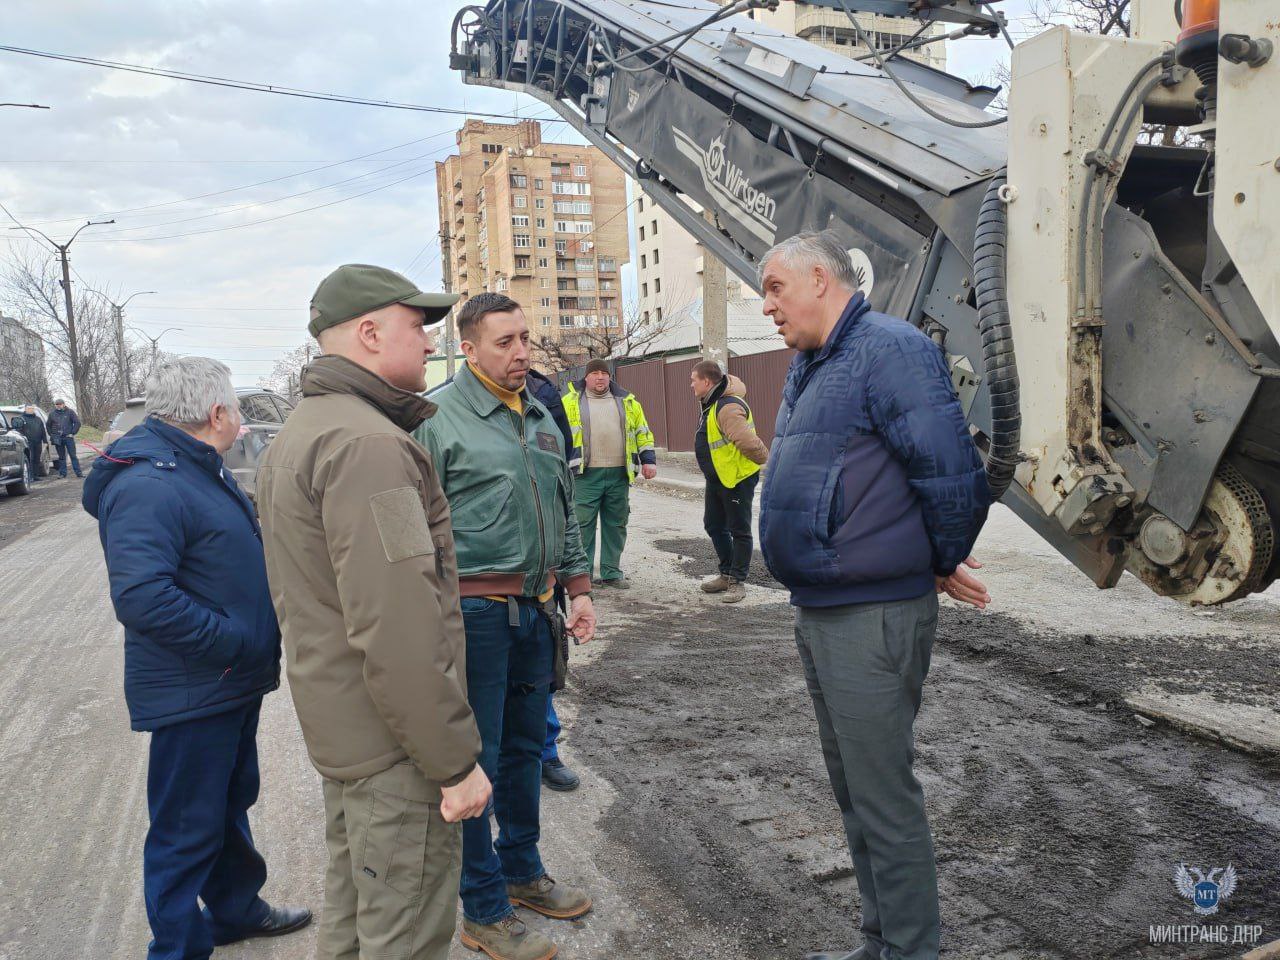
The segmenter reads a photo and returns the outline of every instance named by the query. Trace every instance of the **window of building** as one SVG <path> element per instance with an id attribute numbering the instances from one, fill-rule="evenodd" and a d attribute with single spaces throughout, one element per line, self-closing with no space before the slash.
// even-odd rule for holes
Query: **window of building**
<path id="1" fill-rule="evenodd" d="M 535 178 L 534 183 L 534 188 L 538 190 L 542 190 L 546 188 L 545 187 L 544 180 L 541 178 Z"/>
<path id="2" fill-rule="evenodd" d="M 535 199 L 535 209 L 541 210 L 545 210 L 545 198 L 539 197 Z"/>
<path id="3" fill-rule="evenodd" d="M 548 257 L 539 257 L 537 262 L 538 268 L 547 268 L 549 264 Z"/>
<path id="4" fill-rule="evenodd" d="M 538 217 L 536 220 L 536 225 L 538 229 L 545 229 L 547 224 L 546 218 L 542 217 Z"/>
<path id="5" fill-rule="evenodd" d="M 545 327 L 551 325 L 551 320 L 550 316 L 546 316 L 544 315 L 541 319 L 541 325 Z"/>
<path id="6" fill-rule="evenodd" d="M 558 255 L 567 253 L 567 240 L 555 240 L 555 249 Z"/>
<path id="7" fill-rule="evenodd" d="M 499 144 L 489 143 L 484 143 L 482 146 L 482 153 L 491 154 L 501 153 L 501 147 Z"/>
<path id="8" fill-rule="evenodd" d="M 589 221 L 579 221 L 574 224 L 574 229 L 577 234 L 589 234 L 594 232 L 594 225 Z"/>
<path id="9" fill-rule="evenodd" d="M 517 234 L 513 236 L 513 246 L 516 248 L 529 248 L 531 245 L 531 237 L 527 234 Z"/>
<path id="10" fill-rule="evenodd" d="M 655 316 L 655 323 L 661 323 L 662 317 L 662 307 L 657 307 L 654 312 Z"/>
<path id="11" fill-rule="evenodd" d="M 655 266 L 660 263 L 660 255 L 659 250 L 655 248 L 653 252 L 652 259 Z"/>
<path id="12" fill-rule="evenodd" d="M 582 277 L 577 280 L 577 288 L 580 290 L 584 290 L 588 291 L 596 289 L 596 281 L 594 277 Z"/>
<path id="13" fill-rule="evenodd" d="M 530 268 L 531 261 L 529 256 L 517 256 L 515 259 L 515 263 L 516 269 L 527 270 Z"/>
<path id="14" fill-rule="evenodd" d="M 642 212 L 644 208 L 644 197 L 639 197 L 637 203 L 637 211 Z"/>
<path id="15" fill-rule="evenodd" d="M 645 239 L 645 228 L 642 224 L 638 229 L 639 239 L 642 243 Z"/>
<path id="16" fill-rule="evenodd" d="M 646 298 L 649 296 L 649 292 L 648 283 L 646 282 L 641 284 L 641 290 L 642 296 Z"/>
<path id="17" fill-rule="evenodd" d="M 554 228 L 556 232 L 561 232 L 566 233 L 573 232 L 569 221 L 561 220 L 556 220 L 554 224 Z"/>
<path id="18" fill-rule="evenodd" d="M 587 196 L 591 195 L 591 184 L 587 182 L 563 181 L 553 181 L 552 188 L 553 194 Z"/>
<path id="19" fill-rule="evenodd" d="M 513 206 L 516 208 L 527 208 L 527 196 L 521 194 L 513 195 Z"/>
<path id="20" fill-rule="evenodd" d="M 548 245 L 547 242 L 547 238 L 543 237 L 537 237 L 537 247 L 540 249 L 546 249 Z"/>
<path id="21" fill-rule="evenodd" d="M 530 221 L 528 215 L 518 215 L 511 218 L 513 227 L 528 227 Z"/>
<path id="22" fill-rule="evenodd" d="M 656 237 L 658 234 L 658 223 L 656 219 L 651 222 L 651 234 Z"/>
<path id="23" fill-rule="evenodd" d="M 590 258 L 576 259 L 576 271 L 580 273 L 593 273 L 595 268 L 594 260 Z"/>
<path id="24" fill-rule="evenodd" d="M 642 270 L 647 269 L 647 258 L 645 254 L 640 254 L 640 267 Z"/>
<path id="25" fill-rule="evenodd" d="M 483 169 L 487 170 L 488 169 L 490 165 L 490 161 L 488 160 L 484 160 L 483 163 Z"/>
<path id="26" fill-rule="evenodd" d="M 601 279 L 600 284 L 600 290 L 614 290 L 614 282 L 610 279 Z"/>
<path id="27" fill-rule="evenodd" d="M 527 176 L 520 174 L 512 174 L 510 177 L 510 183 L 513 188 L 527 188 L 528 184 Z"/>
<path id="28" fill-rule="evenodd" d="M 549 278 L 540 278 L 539 283 L 539 287 L 543 289 L 549 288 L 550 283 Z"/>
<path id="29" fill-rule="evenodd" d="M 660 278 L 654 278 L 654 291 L 656 295 L 661 293 L 661 282 Z"/>
<path id="30" fill-rule="evenodd" d="M 540 300 L 540 307 L 547 308 L 551 306 L 551 297 L 542 297 Z"/>
<path id="31" fill-rule="evenodd" d="M 585 164 L 579 164 L 574 164 L 573 172 L 575 176 L 580 177 L 586 176 L 586 168 Z"/>
<path id="32" fill-rule="evenodd" d="M 552 177 L 563 176 L 568 176 L 569 172 L 569 164 L 561 162 L 553 162 L 551 165 L 551 171 Z"/>

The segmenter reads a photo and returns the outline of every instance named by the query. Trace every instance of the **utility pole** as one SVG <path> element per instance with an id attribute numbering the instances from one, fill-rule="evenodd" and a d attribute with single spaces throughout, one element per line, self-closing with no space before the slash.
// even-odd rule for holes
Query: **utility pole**
<path id="1" fill-rule="evenodd" d="M 119 378 L 120 401 L 122 405 L 127 401 L 131 388 L 131 380 L 127 350 L 124 338 L 123 309 L 134 296 L 153 294 L 157 291 L 140 291 L 130 295 L 121 303 L 117 303 L 105 294 L 97 290 L 90 290 L 111 305 L 113 311 Z"/>
<path id="2" fill-rule="evenodd" d="M 723 262 L 714 257 L 709 248 L 703 245 L 703 298 L 702 353 L 704 359 L 717 362 L 723 371 L 727 373 L 729 360 L 728 337 L 726 271 Z M 709 209 L 704 215 L 708 222 L 715 226 L 714 214 Z"/>
<path id="3" fill-rule="evenodd" d="M 12 230 L 22 230 L 30 234 L 37 234 L 50 244 L 58 254 L 61 262 L 62 278 L 61 282 L 64 293 L 68 342 L 68 355 L 71 367 L 72 383 L 76 409 L 80 409 L 86 393 L 84 380 L 85 372 L 82 368 L 80 358 L 77 332 L 75 322 L 73 297 L 70 278 L 69 250 L 73 242 L 84 229 L 92 226 L 115 224 L 115 219 L 105 221 L 88 221 L 82 226 L 63 244 L 58 244 L 41 231 L 23 226 L 13 227 Z"/>
<path id="4" fill-rule="evenodd" d="M 151 345 L 151 355 L 150 360 L 149 373 L 153 370 L 157 361 L 158 347 L 159 340 L 168 332 L 180 332 L 184 328 L 167 328 L 153 337 L 135 327 L 129 327 L 128 329 L 149 341 Z"/>

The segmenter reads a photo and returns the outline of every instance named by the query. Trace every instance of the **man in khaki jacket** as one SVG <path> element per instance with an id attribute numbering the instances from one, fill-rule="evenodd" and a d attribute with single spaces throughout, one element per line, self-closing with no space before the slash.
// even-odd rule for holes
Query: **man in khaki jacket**
<path id="1" fill-rule="evenodd" d="M 436 411 L 434 405 L 415 394 L 424 388 L 424 359 L 433 350 L 426 325 L 441 319 L 457 297 L 422 293 L 408 279 L 387 269 L 347 264 L 326 277 L 312 298 L 310 330 L 326 353 L 302 373 L 303 398 L 269 448 L 258 473 L 257 491 L 272 598 L 282 630 L 290 687 L 312 762 L 323 777 L 329 861 L 317 957 L 326 960 L 395 955 L 410 960 L 444 960 L 454 931 L 461 858 L 461 819 L 482 815 L 492 791 L 479 764 L 480 739 L 467 697 L 465 647 L 449 508 L 430 457 L 408 434 Z"/>
<path id="2" fill-rule="evenodd" d="M 719 574 L 702 582 L 701 588 L 704 593 L 718 593 L 723 603 L 735 603 L 743 599 L 753 550 L 752 507 L 760 470 L 768 457 L 768 448 L 755 432 L 753 418 L 746 400 L 746 387 L 738 377 L 724 373 L 715 361 L 703 360 L 693 367 L 690 378 L 691 389 L 700 404 L 701 414 L 695 441 L 696 460 L 705 478 L 704 527 L 713 544 L 719 564 Z"/>

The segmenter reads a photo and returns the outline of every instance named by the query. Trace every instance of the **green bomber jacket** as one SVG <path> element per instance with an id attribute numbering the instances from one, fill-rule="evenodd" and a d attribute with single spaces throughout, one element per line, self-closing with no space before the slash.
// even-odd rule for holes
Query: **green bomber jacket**
<path id="1" fill-rule="evenodd" d="M 415 431 L 414 436 L 430 453 L 450 506 L 461 596 L 540 596 L 558 580 L 572 597 L 591 591 L 590 576 L 574 508 L 573 480 L 562 448 L 563 438 L 547 409 L 523 390 L 524 416 L 520 416 L 496 397 L 464 363 L 453 380 L 429 394 L 439 410 Z"/>

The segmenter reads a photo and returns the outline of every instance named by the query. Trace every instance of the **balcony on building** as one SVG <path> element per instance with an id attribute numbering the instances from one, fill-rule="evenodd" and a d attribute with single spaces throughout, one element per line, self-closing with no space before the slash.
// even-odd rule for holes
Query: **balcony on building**
<path id="1" fill-rule="evenodd" d="M 598 265 L 598 269 L 600 273 L 617 273 L 617 261 L 613 258 L 609 258 L 601 257 L 597 259 Z"/>

